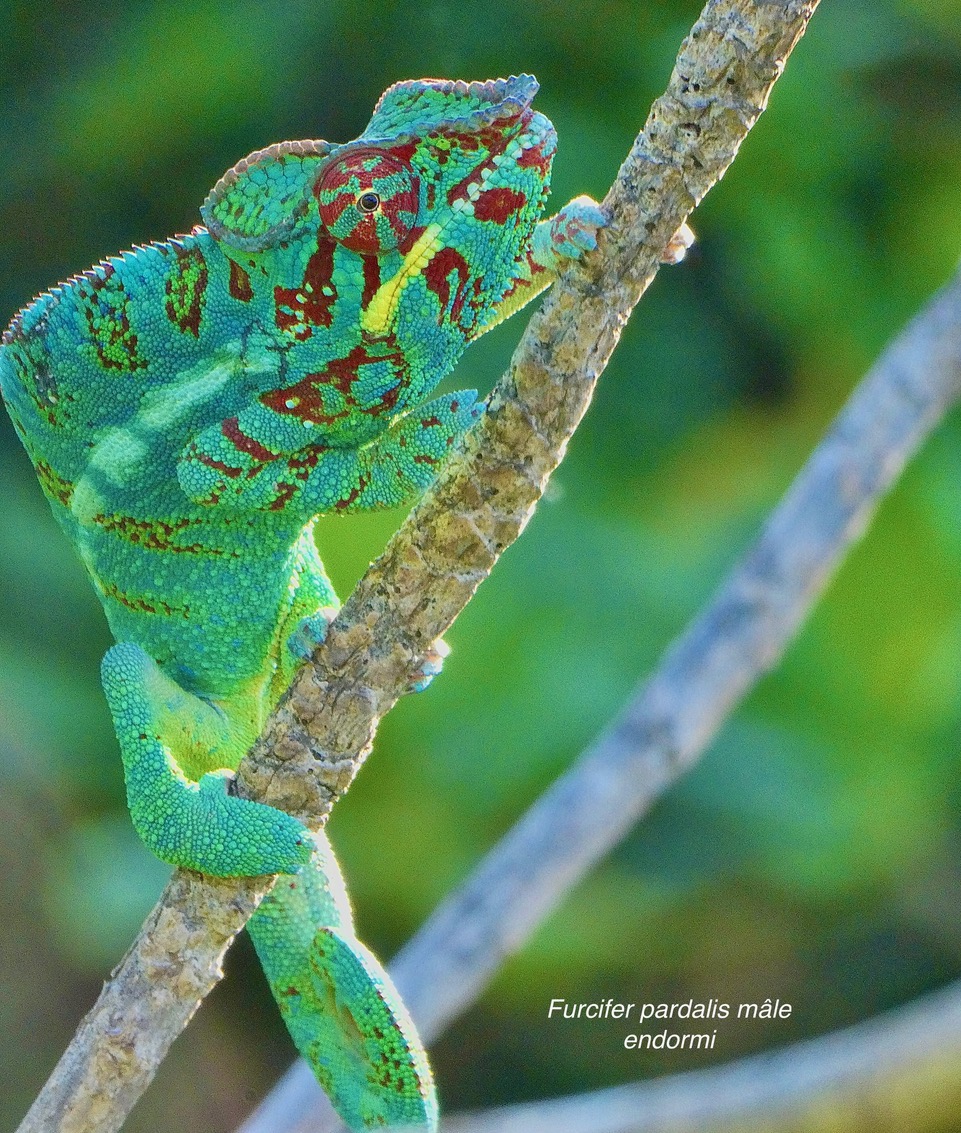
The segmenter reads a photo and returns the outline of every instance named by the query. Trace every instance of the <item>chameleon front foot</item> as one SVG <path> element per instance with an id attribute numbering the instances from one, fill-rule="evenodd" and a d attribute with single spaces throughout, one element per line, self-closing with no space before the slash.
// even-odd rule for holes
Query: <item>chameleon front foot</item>
<path id="1" fill-rule="evenodd" d="M 535 232 L 533 249 L 535 258 L 546 265 L 555 268 L 564 260 L 577 260 L 586 252 L 594 250 L 597 246 L 597 232 L 609 224 L 609 218 L 601 205 L 588 196 L 581 195 L 572 199 L 551 219 L 542 223 Z"/>
<path id="2" fill-rule="evenodd" d="M 107 652 L 102 667 L 103 685 L 114 721 L 124 765 L 128 804 L 135 829 L 149 848 L 165 862 L 217 876 L 242 876 L 294 872 L 308 861 L 313 848 L 309 833 L 296 819 L 275 808 L 229 795 L 230 771 L 207 772 L 196 783 L 185 777 L 163 735 L 203 734 L 208 725 L 219 724 L 222 731 L 225 722 L 213 706 L 186 692 L 165 674 L 138 645 L 122 642 Z M 173 721 L 177 721 L 179 733 L 174 732 Z"/>

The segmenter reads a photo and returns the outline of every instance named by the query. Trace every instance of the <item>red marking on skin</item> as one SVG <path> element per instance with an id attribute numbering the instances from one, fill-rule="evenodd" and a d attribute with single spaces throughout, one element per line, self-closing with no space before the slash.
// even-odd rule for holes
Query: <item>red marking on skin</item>
<path id="1" fill-rule="evenodd" d="M 211 457 L 196 449 L 189 453 L 189 458 L 211 469 L 222 473 L 231 478 L 236 478 L 241 475 L 241 469 L 234 467 L 228 465 Z"/>
<path id="2" fill-rule="evenodd" d="M 254 296 L 249 274 L 240 264 L 230 258 L 229 277 L 229 292 L 232 297 L 242 302 L 249 302 Z"/>
<path id="3" fill-rule="evenodd" d="M 278 329 L 291 333 L 299 342 L 309 339 L 315 326 L 329 327 L 332 320 L 332 309 L 337 297 L 336 289 L 332 283 L 335 243 L 325 232 L 319 235 L 317 251 L 312 254 L 307 265 L 302 286 L 298 288 L 274 287 L 275 321 Z M 325 288 L 329 289 L 329 294 L 324 293 Z"/>
<path id="4" fill-rule="evenodd" d="M 334 414 L 327 412 L 322 391 L 319 387 L 325 384 L 333 384 L 325 371 L 307 374 L 303 379 L 291 386 L 263 393 L 260 397 L 261 404 L 280 415 L 294 416 L 313 424 L 322 425 L 329 425 L 349 414 L 351 406 L 349 404 Z"/>
<path id="5" fill-rule="evenodd" d="M 362 292 L 361 303 L 362 311 L 366 309 L 379 288 L 381 280 L 380 267 L 380 261 L 376 255 L 365 255 L 361 257 L 362 261 L 364 283 Z"/>
<path id="6" fill-rule="evenodd" d="M 406 240 L 416 217 L 418 208 L 416 192 L 407 194 L 398 194 L 383 203 L 383 213 L 399 246 L 401 242 Z"/>
<path id="7" fill-rule="evenodd" d="M 190 610 L 189 606 L 176 607 L 162 601 L 154 606 L 143 598 L 130 596 L 121 590 L 113 583 L 107 583 L 100 580 L 100 586 L 104 593 L 126 607 L 136 612 L 152 614 L 162 614 L 166 616 L 179 615 L 188 620 L 190 616 Z"/>
<path id="8" fill-rule="evenodd" d="M 482 171 L 487 168 L 494 169 L 493 155 L 489 155 L 475 166 L 465 177 L 447 192 L 447 201 L 450 206 L 458 199 L 468 199 L 468 189 L 470 185 L 480 183 Z"/>
<path id="9" fill-rule="evenodd" d="M 523 193 L 508 187 L 492 188 L 482 192 L 474 202 L 474 216 L 481 221 L 489 221 L 499 224 L 503 224 L 513 215 L 521 210 L 527 204 L 527 196 Z"/>
<path id="10" fill-rule="evenodd" d="M 165 292 L 168 297 L 165 304 L 165 311 L 170 322 L 182 332 L 199 337 L 203 306 L 209 275 L 205 259 L 200 249 L 195 246 L 176 246 L 174 263 L 165 283 Z"/>
<path id="11" fill-rule="evenodd" d="M 57 500 L 65 507 L 69 507 L 74 489 L 74 483 L 60 476 L 48 462 L 38 458 L 34 463 L 35 470 L 42 487 L 48 496 Z M 13 422 L 18 433 L 22 435 L 23 431 L 22 425 L 14 418 Z"/>
<path id="12" fill-rule="evenodd" d="M 343 510 L 350 506 L 360 494 L 360 488 L 353 488 L 347 497 L 336 502 L 334 505 L 334 510 Z"/>
<path id="13" fill-rule="evenodd" d="M 413 456 L 414 463 L 433 465 L 438 463 L 437 459 L 426 454 L 420 454 Z"/>
<path id="14" fill-rule="evenodd" d="M 296 485 L 282 481 L 278 481 L 276 486 L 278 491 L 276 496 L 269 506 L 269 510 L 276 511 L 283 510 L 296 493 Z"/>
<path id="15" fill-rule="evenodd" d="M 73 278 L 80 301 L 80 307 L 87 322 L 90 340 L 104 369 L 120 369 L 132 372 L 147 367 L 147 360 L 138 354 L 138 336 L 132 332 L 127 311 L 129 300 L 121 276 L 111 283 L 117 269 L 111 264 L 105 262 Z M 99 292 L 105 293 L 97 298 Z"/>
<path id="16" fill-rule="evenodd" d="M 348 496 L 335 503 L 334 510 L 343 510 L 349 507 L 359 496 L 369 483 L 369 477 L 359 476 L 357 486 L 352 488 Z"/>
<path id="17" fill-rule="evenodd" d="M 470 276 L 469 266 L 461 253 L 450 247 L 442 247 L 431 259 L 424 269 L 423 274 L 427 287 L 437 295 L 441 309 L 437 324 L 442 325 L 444 321 L 451 321 L 456 323 L 463 307 Z M 451 287 L 448 278 L 452 272 L 456 273 L 458 280 L 454 297 L 451 303 Z"/>
<path id="18" fill-rule="evenodd" d="M 111 515 L 100 514 L 93 516 L 93 522 L 129 542 L 151 550 L 179 553 L 221 555 L 225 553 L 223 549 L 200 543 L 183 543 L 175 541 L 179 533 L 202 522 L 198 519 L 181 519 L 173 523 L 141 520 L 131 516 L 116 514 Z M 239 557 L 239 552 L 233 552 L 234 557 Z"/>
<path id="19" fill-rule="evenodd" d="M 470 152 L 477 150 L 486 150 L 486 156 L 459 182 L 447 192 L 447 200 L 450 205 L 458 199 L 468 199 L 467 189 L 472 184 L 480 184 L 482 170 L 496 168 L 494 158 L 503 153 L 512 137 L 523 125 L 529 113 L 518 118 L 510 117 L 498 120 L 479 130 L 469 134 L 453 131 L 446 134 L 455 145 Z"/>
<path id="20" fill-rule="evenodd" d="M 319 196 L 322 191 L 336 191 L 349 185 L 355 171 L 353 166 L 342 160 L 330 167 L 316 183 L 313 191 L 315 196 Z"/>
<path id="21" fill-rule="evenodd" d="M 552 139 L 544 138 L 534 147 L 523 151 L 517 160 L 518 168 L 536 168 L 545 181 L 550 173 L 554 153 Z M 550 142 L 552 147 L 545 152 L 545 148 Z"/>
<path id="22" fill-rule="evenodd" d="M 398 244 L 398 250 L 402 255 L 406 255 L 426 230 L 425 226 L 412 226 L 400 240 Z"/>
<path id="23" fill-rule="evenodd" d="M 298 454 L 290 457 L 287 462 L 288 469 L 295 479 L 306 482 L 311 472 L 317 465 L 321 454 L 327 450 L 328 446 L 321 444 L 308 446 Z"/>
<path id="24" fill-rule="evenodd" d="M 276 459 L 278 454 L 274 453 L 255 439 L 242 432 L 237 417 L 233 417 L 222 420 L 221 431 L 223 436 L 232 443 L 237 450 L 250 456 L 255 460 L 263 463 L 267 463 Z"/>
<path id="25" fill-rule="evenodd" d="M 262 404 L 281 415 L 291 415 L 314 424 L 329 425 L 348 416 L 352 412 L 360 412 L 372 416 L 378 416 L 393 409 L 396 405 L 401 392 L 409 383 L 408 364 L 400 350 L 396 349 L 384 354 L 372 355 L 365 346 L 355 346 L 344 358 L 332 359 L 325 370 L 308 374 L 292 386 L 266 392 L 259 397 Z M 382 392 L 378 401 L 371 405 L 360 405 L 352 392 L 354 383 L 362 379 L 362 366 L 387 362 L 396 376 L 396 383 Z M 344 406 L 336 412 L 330 413 L 325 406 L 323 386 L 331 386 L 344 396 Z M 395 345 L 390 338 L 385 345 Z"/>
<path id="26" fill-rule="evenodd" d="M 457 413 L 459 410 L 459 403 L 455 398 L 450 404 L 450 409 L 452 413 Z"/>
<path id="27" fill-rule="evenodd" d="M 404 163 L 409 164 L 417 150 L 418 144 L 416 141 L 410 141 L 401 144 L 385 147 L 386 151 L 394 158 L 399 161 Z"/>
<path id="28" fill-rule="evenodd" d="M 421 424 L 423 428 L 439 426 L 441 425 L 441 420 L 436 415 L 428 418 L 422 419 Z"/>

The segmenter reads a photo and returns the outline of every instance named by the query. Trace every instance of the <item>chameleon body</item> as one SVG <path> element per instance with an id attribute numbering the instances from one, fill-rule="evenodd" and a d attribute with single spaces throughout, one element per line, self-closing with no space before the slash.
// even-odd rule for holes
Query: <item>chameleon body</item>
<path id="1" fill-rule="evenodd" d="M 285 873 L 248 926 L 288 1027 L 346 1122 L 355 1130 L 402 1123 L 433 1129 L 437 1112 L 429 1068 L 408 1016 L 379 963 L 356 939 L 339 871 L 326 839 L 280 811 L 230 794 L 230 776 L 338 605 L 311 536 L 316 515 L 401 504 L 427 486 L 450 446 L 480 413 L 473 392 L 452 393 L 421 404 L 470 341 L 548 286 L 565 260 L 593 246 L 603 215 L 590 199 L 578 198 L 551 220 L 538 222 L 548 185 L 556 134 L 548 120 L 531 109 L 536 81 L 524 76 L 479 83 L 427 80 L 398 83 L 383 94 L 362 137 L 341 146 L 320 140 L 279 143 L 246 157 L 217 183 L 201 209 L 204 227 L 106 260 L 41 296 L 14 318 L 0 345 L 0 389 L 59 523 L 74 542 L 96 588 L 117 643 L 103 659 L 102 677 L 122 753 L 131 816 L 145 843 L 167 862 L 221 876 Z"/>

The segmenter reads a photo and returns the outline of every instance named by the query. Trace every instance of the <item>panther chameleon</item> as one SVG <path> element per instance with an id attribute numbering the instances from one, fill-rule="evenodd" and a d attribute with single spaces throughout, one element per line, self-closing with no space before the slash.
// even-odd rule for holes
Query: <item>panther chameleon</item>
<path id="1" fill-rule="evenodd" d="M 248 924 L 259 956 L 291 1034 L 346 1123 L 357 1130 L 399 1123 L 435 1128 L 436 1104 L 430 1070 L 411 1021 L 381 965 L 356 938 L 340 874 L 326 838 L 277 809 L 231 794 L 231 775 L 338 606 L 312 537 L 316 516 L 406 503 L 427 486 L 450 448 L 481 412 L 474 392 L 454 392 L 421 404 L 471 341 L 543 290 L 570 260 L 593 248 L 606 216 L 591 199 L 578 197 L 552 219 L 540 221 L 557 137 L 550 122 L 530 107 L 538 84 L 523 75 L 484 82 L 427 80 L 398 82 L 381 97 L 362 136 L 344 145 L 317 140 L 285 142 L 251 153 L 221 178 L 201 207 L 203 227 L 111 257 L 40 296 L 13 319 L 0 345 L 0 390 L 57 519 L 75 545 L 95 586 L 116 642 L 103 659 L 102 680 L 121 748 L 131 820 L 145 843 L 166 862 L 218 876 L 285 874 Z"/>

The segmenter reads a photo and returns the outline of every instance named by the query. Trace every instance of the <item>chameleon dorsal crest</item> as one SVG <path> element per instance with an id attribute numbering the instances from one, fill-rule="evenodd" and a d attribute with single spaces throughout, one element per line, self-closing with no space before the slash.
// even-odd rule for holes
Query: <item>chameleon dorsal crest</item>
<path id="1" fill-rule="evenodd" d="M 201 214 L 212 236 L 240 251 L 259 252 L 275 246 L 292 234 L 306 215 L 319 162 L 334 147 L 322 140 L 281 142 L 248 155 L 221 177 L 201 206 Z"/>

